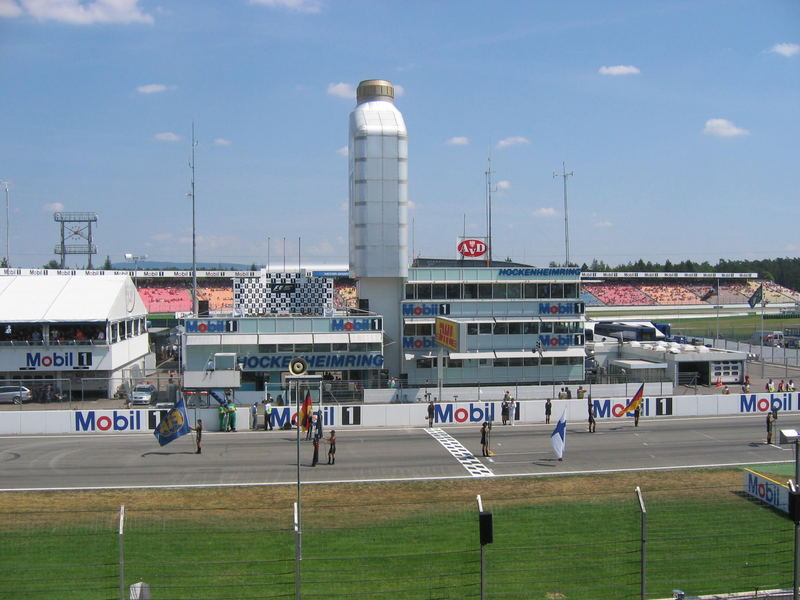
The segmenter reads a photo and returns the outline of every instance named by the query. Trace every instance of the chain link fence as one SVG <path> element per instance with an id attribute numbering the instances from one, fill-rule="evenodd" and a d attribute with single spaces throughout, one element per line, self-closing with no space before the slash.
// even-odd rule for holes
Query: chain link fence
<path id="1" fill-rule="evenodd" d="M 98 511 L 21 510 L 3 515 L 0 551 L 0 598 L 128 599 L 133 583 L 146 582 L 154 600 L 299 598 L 486 599 L 526 598 L 557 599 L 672 599 L 674 589 L 684 590 L 688 598 L 708 594 L 738 593 L 740 599 L 784 597 L 792 585 L 794 524 L 784 515 L 728 486 L 643 491 L 644 513 L 634 490 L 624 493 L 597 493 L 583 487 L 587 479 L 574 478 L 574 492 L 551 496 L 543 479 L 543 494 L 516 497 L 483 495 L 484 510 L 493 512 L 493 542 L 480 546 L 477 505 L 465 499 L 399 502 L 403 490 L 386 485 L 387 503 L 358 504 L 347 486 L 336 486 L 328 495 L 303 500 L 300 536 L 295 535 L 292 506 L 210 508 L 177 506 Z"/>

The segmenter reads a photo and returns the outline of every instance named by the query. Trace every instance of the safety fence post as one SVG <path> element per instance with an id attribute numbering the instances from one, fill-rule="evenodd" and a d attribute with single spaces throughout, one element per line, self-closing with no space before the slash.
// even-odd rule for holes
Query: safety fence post
<path id="1" fill-rule="evenodd" d="M 125 600 L 124 566 L 124 519 L 125 509 L 124 505 L 121 505 L 119 513 L 118 541 L 119 547 L 119 596 L 120 600 Z"/>
<path id="2" fill-rule="evenodd" d="M 646 554 L 647 546 L 647 513 L 641 489 L 638 485 L 635 490 L 639 502 L 641 519 L 640 534 L 640 600 L 646 600 L 646 583 L 647 579 L 646 574 L 647 558 Z"/>
<path id="3" fill-rule="evenodd" d="M 489 544 L 493 542 L 493 533 L 492 512 L 484 512 L 481 496 L 477 495 L 477 499 L 479 523 L 480 557 L 480 600 L 484 600 L 485 596 L 485 558 L 484 554 L 485 550 L 485 545 Z"/>
<path id="4" fill-rule="evenodd" d="M 295 599 L 300 600 L 301 596 L 301 543 L 300 538 L 301 532 L 300 528 L 298 504 L 294 502 L 294 521 L 295 543 Z"/>

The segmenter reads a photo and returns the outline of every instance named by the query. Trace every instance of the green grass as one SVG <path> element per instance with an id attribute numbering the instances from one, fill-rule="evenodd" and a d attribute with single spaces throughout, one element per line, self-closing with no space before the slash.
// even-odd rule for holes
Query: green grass
<path id="1" fill-rule="evenodd" d="M 304 510 L 302 593 L 304 599 L 326 598 L 458 599 L 479 598 L 480 556 L 475 502 L 389 504 L 401 501 L 387 486 L 387 504 L 358 506 L 359 497 L 352 497 L 346 506 L 310 505 Z M 485 508 L 494 514 L 494 542 L 485 548 L 487 598 L 634 599 L 639 595 L 640 536 L 641 516 L 634 494 L 592 493 L 592 478 L 574 479 L 577 492 L 561 496 L 484 497 Z M 124 549 L 126 586 L 140 579 L 151 584 L 155 599 L 289 598 L 294 595 L 294 535 L 283 508 L 278 511 L 252 506 L 238 506 L 225 510 L 128 511 Z M 692 485 L 686 494 L 678 490 L 644 492 L 647 505 L 648 598 L 668 598 L 675 587 L 693 595 L 791 586 L 793 524 L 784 516 L 745 497 L 729 486 L 699 489 Z M 4 519 L 0 559 L 0 599 L 22 598 L 97 599 L 118 597 L 118 538 L 114 513 L 61 514 Z"/>

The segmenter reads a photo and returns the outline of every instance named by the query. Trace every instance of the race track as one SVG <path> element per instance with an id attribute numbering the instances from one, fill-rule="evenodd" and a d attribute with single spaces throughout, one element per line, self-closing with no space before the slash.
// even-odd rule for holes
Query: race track
<path id="1" fill-rule="evenodd" d="M 765 444 L 764 416 L 760 415 L 643 420 L 636 429 L 631 420 L 598 422 L 597 434 L 587 433 L 585 423 L 568 423 L 564 461 L 554 459 L 549 440 L 554 425 L 495 426 L 490 440 L 495 457 L 481 458 L 478 426 L 450 426 L 434 432 L 423 428 L 389 429 L 338 429 L 337 464 L 326 465 L 326 446 L 321 444 L 319 466 L 311 467 L 312 443 L 300 441 L 301 480 L 306 483 L 416 480 L 454 478 L 522 476 L 753 464 L 794 460 L 792 448 Z M 1 491 L 35 490 L 295 484 L 297 475 L 295 431 L 245 432 L 204 434 L 204 453 L 196 456 L 190 435 L 161 448 L 151 434 L 27 436 L 0 436 Z M 779 427 L 800 429 L 800 414 L 781 414 Z"/>

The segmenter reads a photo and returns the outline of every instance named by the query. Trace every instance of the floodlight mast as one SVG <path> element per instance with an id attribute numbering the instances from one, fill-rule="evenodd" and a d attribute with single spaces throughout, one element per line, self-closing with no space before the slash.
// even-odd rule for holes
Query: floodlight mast
<path id="1" fill-rule="evenodd" d="M 564 210 L 565 232 L 565 262 L 564 266 L 568 267 L 570 263 L 569 240 L 568 214 L 567 191 L 567 178 L 574 175 L 573 171 L 567 173 L 565 169 L 565 163 L 562 161 L 562 173 L 553 172 L 553 177 L 563 177 L 564 193 L 563 191 L 564 201 Z"/>
<path id="2" fill-rule="evenodd" d="M 194 124 L 192 121 L 192 132 L 191 159 L 189 166 L 191 170 L 191 190 L 187 195 L 191 196 L 192 202 L 192 303 L 192 313 L 194 317 L 198 316 L 197 279 L 196 248 L 196 231 L 195 176 L 195 149 L 197 142 L 195 139 Z"/>

